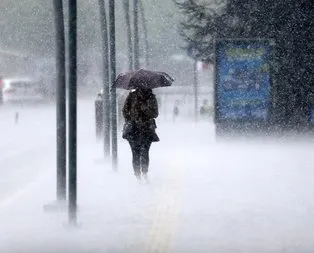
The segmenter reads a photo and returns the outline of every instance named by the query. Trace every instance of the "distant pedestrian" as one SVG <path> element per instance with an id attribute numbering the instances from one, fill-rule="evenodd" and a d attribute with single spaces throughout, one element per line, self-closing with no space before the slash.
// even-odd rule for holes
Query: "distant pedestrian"
<path id="1" fill-rule="evenodd" d="M 101 139 L 103 132 L 103 114 L 104 116 L 103 109 L 103 90 L 101 90 L 97 95 L 94 103 L 95 105 L 95 121 L 96 135 L 96 139 L 99 140 Z"/>
<path id="2" fill-rule="evenodd" d="M 178 99 L 175 103 L 173 110 L 173 121 L 174 123 L 179 115 L 179 103 Z"/>
<path id="3" fill-rule="evenodd" d="M 19 120 L 19 112 L 16 112 L 15 115 L 15 124 L 18 124 Z"/>
<path id="4" fill-rule="evenodd" d="M 200 109 L 200 114 L 203 118 L 206 117 L 206 118 L 212 115 L 212 110 L 210 106 L 208 105 L 208 101 L 209 100 L 205 99 L 204 98 L 203 103 Z"/>
<path id="5" fill-rule="evenodd" d="M 156 98 L 151 89 L 137 89 L 130 92 L 125 101 L 123 109 L 123 114 L 125 121 L 122 137 L 128 141 L 132 150 L 133 160 L 133 168 L 135 176 L 140 179 L 142 174 L 145 179 L 147 179 L 147 175 L 149 166 L 149 150 L 152 142 L 158 142 L 159 140 L 155 130 L 157 127 L 155 120 L 158 116 L 158 106 Z"/>

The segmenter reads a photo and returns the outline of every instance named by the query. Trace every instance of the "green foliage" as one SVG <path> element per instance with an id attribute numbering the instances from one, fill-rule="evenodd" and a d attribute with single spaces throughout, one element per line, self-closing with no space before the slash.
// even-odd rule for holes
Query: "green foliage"
<path id="1" fill-rule="evenodd" d="M 213 1 L 203 1 L 202 3 L 196 0 L 188 0 L 182 1 L 174 0 L 176 5 L 186 18 L 181 24 L 180 29 L 181 34 L 186 43 L 186 48 L 192 48 L 197 52 L 196 57 L 208 62 L 212 62 L 214 55 L 214 41 L 218 38 L 267 38 L 271 39 L 275 42 L 274 61 L 274 92 L 278 106 L 282 111 L 285 119 L 287 120 L 294 114 L 301 114 L 308 115 L 309 107 L 314 102 L 308 99 L 314 91 L 314 76 L 311 74 L 314 68 L 314 62 L 313 58 L 314 52 L 314 14 L 313 10 L 314 6 L 313 0 L 227 0 L 220 9 L 216 5 L 208 3 Z"/>

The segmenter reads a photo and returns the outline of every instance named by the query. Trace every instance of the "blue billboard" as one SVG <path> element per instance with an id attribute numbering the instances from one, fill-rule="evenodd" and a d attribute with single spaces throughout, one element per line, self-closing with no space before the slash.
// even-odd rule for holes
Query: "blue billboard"
<path id="1" fill-rule="evenodd" d="M 269 117 L 270 105 L 270 91 L 271 87 L 270 64 L 271 49 L 269 41 L 249 40 L 221 40 L 216 42 L 216 119 L 220 121 L 227 120 L 233 120 L 254 121 L 258 120 L 267 121 Z"/>

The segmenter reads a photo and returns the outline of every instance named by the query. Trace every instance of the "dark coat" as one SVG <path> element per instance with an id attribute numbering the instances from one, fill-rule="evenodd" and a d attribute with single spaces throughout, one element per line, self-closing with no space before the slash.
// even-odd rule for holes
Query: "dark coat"
<path id="1" fill-rule="evenodd" d="M 123 114 L 126 123 L 124 133 L 122 137 L 129 140 L 142 139 L 153 141 L 160 141 L 155 131 L 156 127 L 157 128 L 155 120 L 158 116 L 158 105 L 157 100 L 155 96 L 151 90 L 145 91 L 137 90 L 133 92 L 130 92 L 124 104 L 123 110 Z"/>

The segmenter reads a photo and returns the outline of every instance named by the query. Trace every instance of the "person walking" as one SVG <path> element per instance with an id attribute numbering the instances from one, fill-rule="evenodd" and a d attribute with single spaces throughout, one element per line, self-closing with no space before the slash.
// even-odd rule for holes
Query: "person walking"
<path id="1" fill-rule="evenodd" d="M 173 122 L 175 123 L 176 120 L 179 115 L 179 102 L 180 101 L 176 100 L 173 110 Z"/>
<path id="2" fill-rule="evenodd" d="M 159 138 L 155 130 L 157 127 L 155 119 L 158 117 L 158 105 L 157 100 L 151 89 L 140 88 L 130 92 L 125 101 L 123 108 L 123 114 L 125 121 L 122 137 L 128 141 L 131 148 L 133 159 L 132 163 L 135 176 L 140 180 L 142 175 L 147 181 L 147 176 L 149 165 L 149 152 L 152 142 L 158 142 Z"/>
<path id="3" fill-rule="evenodd" d="M 209 100 L 205 99 L 204 98 L 203 103 L 200 109 L 200 114 L 203 118 L 207 118 L 211 116 L 212 114 L 212 108 L 209 106 L 208 101 Z"/>

